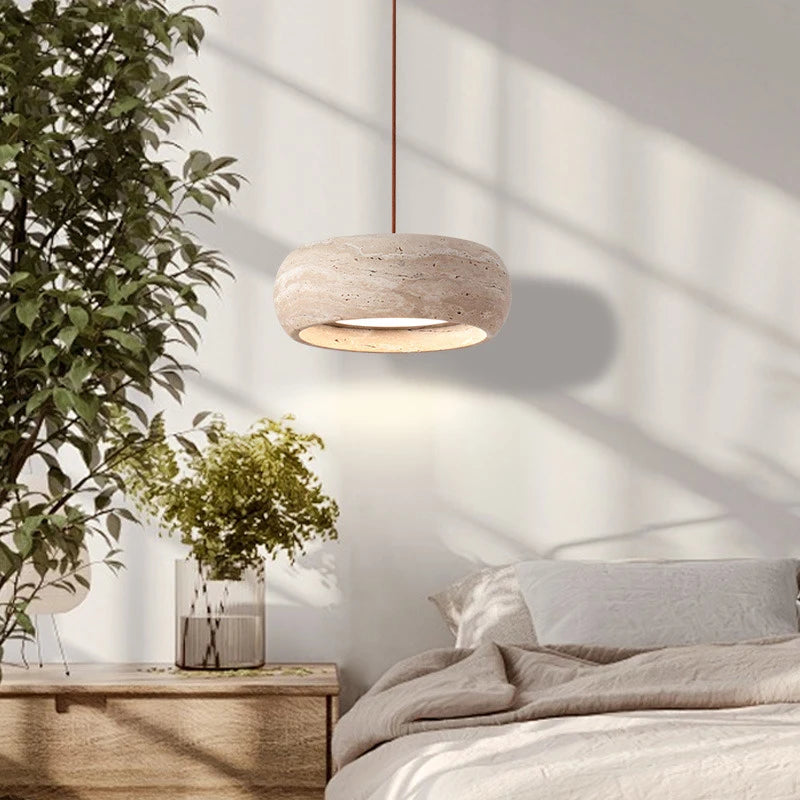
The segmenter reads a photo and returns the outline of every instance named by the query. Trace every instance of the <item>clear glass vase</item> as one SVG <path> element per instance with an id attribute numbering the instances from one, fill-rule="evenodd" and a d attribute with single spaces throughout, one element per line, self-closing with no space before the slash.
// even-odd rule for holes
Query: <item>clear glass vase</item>
<path id="1" fill-rule="evenodd" d="M 211 580 L 207 569 L 192 559 L 175 561 L 176 666 L 188 669 L 228 669 L 261 667 L 265 662 L 265 589 L 263 568 L 243 570 L 240 580 Z"/>

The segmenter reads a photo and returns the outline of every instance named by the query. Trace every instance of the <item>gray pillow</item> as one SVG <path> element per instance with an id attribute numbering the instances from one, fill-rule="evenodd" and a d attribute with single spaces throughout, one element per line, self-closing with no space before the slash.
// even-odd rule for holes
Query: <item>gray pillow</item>
<path id="1" fill-rule="evenodd" d="M 597 645 L 630 648 L 644 648 L 719 642 L 732 642 L 797 634 L 798 561 L 791 559 L 769 560 L 741 559 L 737 560 L 632 562 L 527 561 L 516 565 L 519 586 L 535 624 L 538 639 L 541 645 Z"/>
<path id="2" fill-rule="evenodd" d="M 530 614 L 520 591 L 514 565 L 500 567 L 490 567 L 469 575 L 428 598 L 436 605 L 450 630 L 456 638 L 455 647 L 474 648 L 487 641 L 505 644 L 536 646 L 536 638 Z"/>

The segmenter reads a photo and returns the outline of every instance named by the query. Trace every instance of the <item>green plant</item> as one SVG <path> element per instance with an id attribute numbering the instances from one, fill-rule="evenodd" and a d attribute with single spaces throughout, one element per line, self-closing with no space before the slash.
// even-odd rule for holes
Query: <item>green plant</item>
<path id="1" fill-rule="evenodd" d="M 318 435 L 299 433 L 287 423 L 291 416 L 278 421 L 262 418 L 243 434 L 230 431 L 221 417 L 215 416 L 201 429 L 208 441 L 204 452 L 184 434 L 167 436 L 161 415 L 154 417 L 147 439 L 136 443 L 119 467 L 128 491 L 139 507 L 157 519 L 165 530 L 179 534 L 198 562 L 208 569 L 211 579 L 237 579 L 245 568 L 259 565 L 265 553 L 274 557 L 282 551 L 292 560 L 303 551 L 307 542 L 315 538 L 336 539 L 337 502 L 324 494 L 319 481 L 308 465 L 314 449 L 325 447 Z M 208 415 L 204 413 L 195 417 L 193 425 L 199 425 Z"/>
<path id="2" fill-rule="evenodd" d="M 34 633 L 25 608 L 46 581 L 73 590 L 81 545 L 90 534 L 104 537 L 110 548 L 104 562 L 118 569 L 116 542 L 123 517 L 131 515 L 113 502 L 124 482 L 116 467 L 127 450 L 146 437 L 150 416 L 141 402 L 160 386 L 180 399 L 184 366 L 174 355 L 179 345 L 198 346 L 194 318 L 205 313 L 197 294 L 228 272 L 218 252 L 201 247 L 185 224 L 190 213 L 212 220 L 213 211 L 239 184 L 239 176 L 227 169 L 235 159 L 193 151 L 186 156 L 168 138 L 176 124 L 196 124 L 205 99 L 189 76 L 169 74 L 176 49 L 185 45 L 196 52 L 204 31 L 189 9 L 171 12 L 161 0 L 35 0 L 26 7 L 0 0 L 0 658 L 4 642 Z M 121 407 L 129 411 L 136 424 L 109 443 Z"/>

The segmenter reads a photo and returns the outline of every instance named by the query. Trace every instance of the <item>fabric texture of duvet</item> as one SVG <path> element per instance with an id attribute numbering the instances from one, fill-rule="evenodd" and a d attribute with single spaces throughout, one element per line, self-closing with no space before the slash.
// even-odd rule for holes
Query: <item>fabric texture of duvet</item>
<path id="1" fill-rule="evenodd" d="M 503 647 L 488 643 L 474 650 L 431 650 L 395 665 L 341 720 L 334 734 L 333 755 L 340 770 L 328 787 L 327 800 L 473 800 L 509 800 L 522 797 L 678 800 L 713 798 L 800 799 L 800 636 L 731 645 L 697 645 L 639 652 L 577 647 L 559 649 Z"/>

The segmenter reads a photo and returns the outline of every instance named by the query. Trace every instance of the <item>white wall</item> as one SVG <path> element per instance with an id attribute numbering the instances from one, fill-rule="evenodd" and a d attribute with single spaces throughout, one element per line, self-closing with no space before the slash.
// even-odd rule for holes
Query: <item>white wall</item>
<path id="1" fill-rule="evenodd" d="M 472 351 L 408 356 L 348 354 L 303 347 L 282 334 L 271 307 L 274 271 L 291 247 L 331 235 L 385 230 L 388 226 L 389 0 L 227 0 L 209 26 L 201 58 L 186 62 L 206 90 L 213 110 L 197 143 L 213 152 L 238 155 L 250 182 L 206 239 L 226 252 L 238 279 L 214 302 L 184 406 L 169 413 L 176 425 L 202 409 L 222 410 L 240 427 L 260 416 L 295 412 L 300 427 L 320 433 L 329 444 L 319 469 L 341 505 L 341 542 L 314 551 L 293 570 L 280 562 L 269 570 L 269 658 L 335 660 L 343 665 L 350 698 L 397 658 L 449 640 L 426 596 L 479 563 L 499 563 L 532 554 L 578 557 L 777 555 L 800 553 L 800 524 L 790 507 L 800 494 L 800 448 L 796 447 L 800 404 L 800 268 L 800 105 L 798 97 L 800 10 L 792 2 L 628 0 L 399 0 L 399 229 L 475 238 L 501 252 L 512 275 L 514 298 L 510 321 L 497 339 Z M 120 579 L 98 573 L 90 599 L 61 623 L 73 660 L 169 660 L 172 655 L 172 560 L 182 548 L 132 526 L 123 536 L 128 570 Z M 53 638 L 44 630 L 45 656 L 55 658 Z"/>

